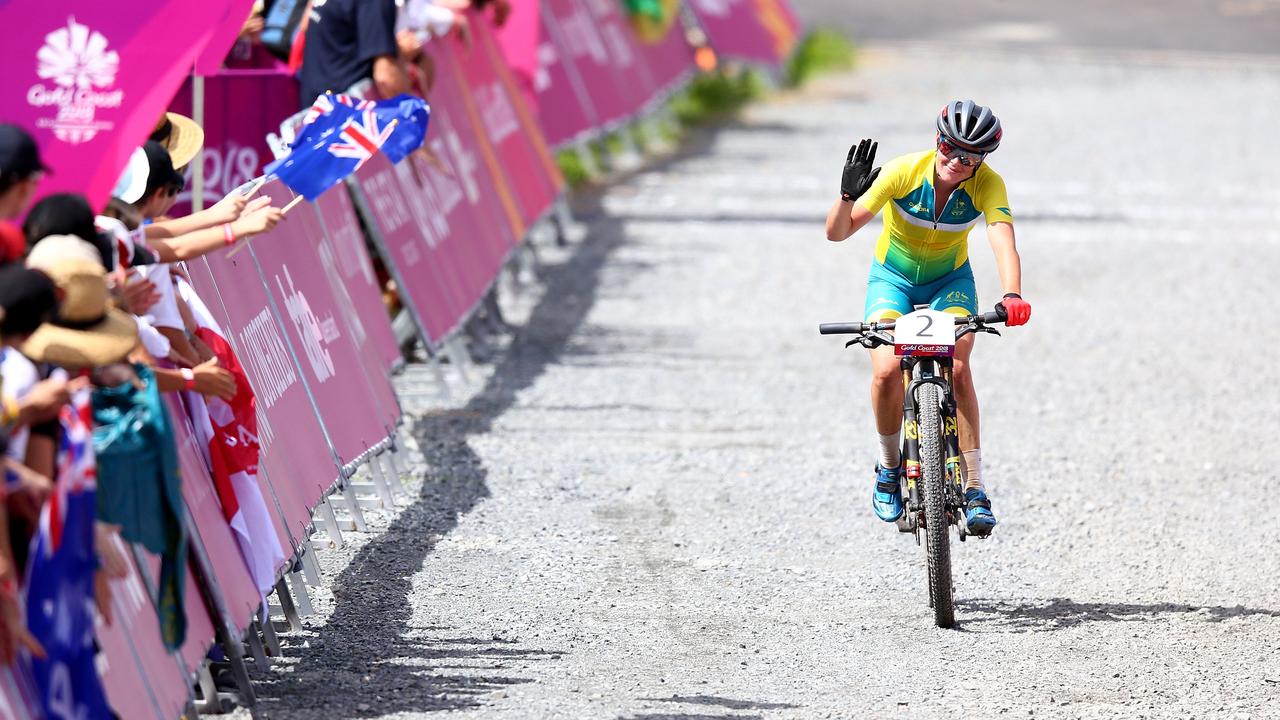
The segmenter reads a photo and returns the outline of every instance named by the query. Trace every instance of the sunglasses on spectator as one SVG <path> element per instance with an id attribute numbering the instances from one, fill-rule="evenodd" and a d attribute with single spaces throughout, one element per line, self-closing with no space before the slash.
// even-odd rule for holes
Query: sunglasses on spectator
<path id="1" fill-rule="evenodd" d="M 938 152 L 944 156 L 947 160 L 958 159 L 961 164 L 966 167 L 970 167 L 983 161 L 987 154 L 964 150 L 946 140 L 939 137 L 937 143 Z"/>

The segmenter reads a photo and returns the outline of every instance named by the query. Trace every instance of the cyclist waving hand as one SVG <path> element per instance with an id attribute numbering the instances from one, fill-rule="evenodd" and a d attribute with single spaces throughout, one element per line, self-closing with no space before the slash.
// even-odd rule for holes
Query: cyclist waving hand
<path id="1" fill-rule="evenodd" d="M 864 317 L 867 322 L 890 320 L 911 312 L 918 303 L 961 316 L 978 313 L 974 278 L 968 260 L 968 233 L 983 218 L 1005 294 L 1001 304 L 1011 326 L 1028 322 L 1032 308 L 1021 296 L 1021 268 L 1004 180 L 983 160 L 1000 145 L 1002 125 L 992 111 L 969 100 L 950 102 L 937 116 L 935 148 L 895 158 L 881 168 L 873 168 L 877 144 L 865 139 L 850 150 L 842 177 L 840 198 L 829 211 L 825 230 L 830 241 L 843 241 L 863 227 L 885 206 L 884 228 L 877 241 L 868 284 Z M 880 519 L 891 523 L 903 514 L 903 506 L 899 488 L 903 391 L 899 362 L 889 345 L 871 350 L 873 367 L 872 402 L 881 447 L 873 494 L 873 508 Z M 971 534 L 987 534 L 997 524 L 982 483 L 978 401 L 969 367 L 975 334 L 959 339 L 953 363 L 953 390 L 957 406 L 959 442 L 965 474 L 966 524 Z"/>

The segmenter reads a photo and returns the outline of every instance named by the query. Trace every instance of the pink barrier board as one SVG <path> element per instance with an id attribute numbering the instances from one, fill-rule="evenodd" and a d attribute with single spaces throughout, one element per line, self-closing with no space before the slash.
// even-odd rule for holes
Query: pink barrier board
<path id="1" fill-rule="evenodd" d="M 519 208 L 501 173 L 491 147 L 472 130 L 471 122 L 458 122 L 455 117 L 468 111 L 455 78 L 456 70 L 441 66 L 433 96 L 432 118 L 427 143 L 441 167 L 434 166 L 415 153 L 395 166 L 378 153 L 356 172 L 358 191 L 381 238 L 388 262 L 395 271 L 405 304 L 411 304 L 430 345 L 437 344 L 453 331 L 482 297 L 515 242 L 511 227 L 520 222 Z M 443 54 L 440 65 L 446 65 L 450 58 Z"/>
<path id="2" fill-rule="evenodd" d="M 109 626 L 100 620 L 95 631 L 106 660 L 102 681 L 112 708 L 121 718 L 148 717 L 169 720 L 179 716 L 189 696 L 191 680 L 216 636 L 212 623 L 189 567 L 186 581 L 184 609 L 188 620 L 186 642 L 178 654 L 170 654 L 164 647 L 160 633 L 151 588 L 133 557 L 143 557 L 151 583 L 159 575 L 159 559 L 140 549 L 132 558 L 126 545 L 117 540 L 116 545 L 128 558 L 129 576 L 111 582 L 113 621 Z"/>
<path id="3" fill-rule="evenodd" d="M 578 95 L 588 97 L 594 111 L 591 125 L 595 127 L 607 127 L 625 120 L 638 109 L 637 98 L 620 85 L 614 65 L 635 64 L 635 58 L 626 52 L 632 48 L 626 42 L 618 43 L 616 37 L 606 37 L 588 8 L 577 0 L 543 0 L 543 16 L 546 33 L 556 45 L 557 53 L 570 78 L 576 77 L 584 90 Z M 551 113 L 550 97 L 539 97 L 539 110 L 541 114 Z"/>
<path id="4" fill-rule="evenodd" d="M 347 187 L 343 185 L 327 192 L 316 201 L 315 207 L 320 216 L 332 253 L 325 266 L 345 290 L 350 307 L 354 309 L 356 320 L 362 328 L 365 339 L 357 344 L 366 344 L 379 356 L 382 369 L 389 371 L 402 361 L 401 353 L 385 306 L 382 301 L 382 293 Z"/>
<path id="5" fill-rule="evenodd" d="M 286 73 L 275 71 L 226 70 L 204 79 L 204 122 L 205 140 L 203 149 L 204 193 L 206 206 L 261 174 L 261 170 L 273 157 L 265 139 L 268 133 L 278 133 L 280 122 L 296 112 L 299 106 L 297 82 Z M 181 216 L 190 212 L 193 184 L 192 167 L 188 166 L 184 172 L 186 185 L 170 215 Z M 188 116 L 192 114 L 192 81 L 188 78 L 170 106 L 171 110 Z"/>
<path id="6" fill-rule="evenodd" d="M 658 89 L 648 66 L 641 54 L 640 43 L 629 22 L 623 15 L 622 4 L 616 0 L 575 0 L 578 4 L 585 8 L 596 25 L 611 61 L 610 68 L 614 81 L 625 97 L 628 116 L 633 116 L 641 111 Z"/>
<path id="7" fill-rule="evenodd" d="M 412 209 L 422 202 L 414 195 L 412 207 L 409 195 L 402 186 L 395 167 L 381 154 L 376 154 L 356 172 L 357 183 L 354 188 L 366 209 L 367 219 L 379 238 L 385 262 L 395 278 L 403 302 L 411 307 L 430 344 L 436 344 L 449 332 L 462 312 L 460 290 L 456 292 L 440 274 L 441 262 L 435 251 L 442 239 L 434 229 L 447 220 L 447 216 L 438 216 L 438 225 L 424 225 L 413 216 Z M 429 135 L 439 135 L 440 111 L 433 111 L 432 126 Z M 400 164 L 415 163 L 412 155 Z M 410 166 L 414 173 L 420 173 L 415 164 Z M 456 184 L 449 183 L 450 190 L 456 190 Z M 448 226 L 444 224 L 442 231 L 447 232 Z"/>
<path id="8" fill-rule="evenodd" d="M 580 135 L 596 129 L 601 123 L 596 99 L 591 96 L 572 59 L 573 48 L 564 37 L 564 31 L 551 11 L 549 0 L 539 4 L 542 32 L 540 38 L 539 56 L 542 60 L 541 67 L 533 82 L 534 102 L 538 123 L 551 146 L 557 147 L 577 139 Z"/>
<path id="9" fill-rule="evenodd" d="M 229 339 L 241 360 L 256 396 L 261 454 L 260 477 L 264 476 L 285 517 L 291 538 L 301 540 L 311 522 L 311 508 L 318 504 L 338 476 L 335 461 L 287 348 L 283 332 L 269 308 L 266 292 L 247 251 L 228 259 L 222 251 L 187 265 L 194 287 L 229 334 Z M 254 242 L 269 242 L 273 239 L 260 238 Z"/>
<path id="10" fill-rule="evenodd" d="M 372 405 L 382 430 L 374 439 L 375 443 L 388 436 L 400 420 L 399 404 L 383 360 L 371 343 L 366 329 L 368 325 L 378 324 L 394 338 L 389 320 L 378 298 L 373 298 L 372 316 L 366 320 L 362 318 L 338 267 L 337 256 L 317 209 L 312 207 L 312 212 L 290 212 L 289 222 L 295 225 L 296 236 L 308 243 L 300 254 L 308 262 L 301 267 L 290 261 L 292 272 L 314 273 L 326 285 L 334 314 L 347 344 L 356 356 L 359 377 L 343 378 L 344 384 L 363 385 L 366 405 Z M 341 186 L 330 189 L 326 196 L 347 196 L 347 187 Z"/>
<path id="11" fill-rule="evenodd" d="M 261 598 L 244 562 L 231 530 L 222 514 L 221 506 L 202 456 L 199 441 L 194 434 L 189 420 L 176 397 L 165 397 L 171 415 L 182 478 L 182 493 L 199 537 L 191 539 L 202 543 L 210 559 L 214 577 L 209 579 L 217 584 L 226 603 L 227 619 L 239 633 L 243 631 L 249 624 L 260 606 Z M 187 603 L 200 600 L 198 596 L 184 598 Z"/>
<path id="12" fill-rule="evenodd" d="M 9 665 L 0 667 L 0 717 L 9 720 L 40 720 L 36 713 L 36 705 L 39 701 L 39 694 L 26 668 Z"/>
<path id="13" fill-rule="evenodd" d="M 563 186 L 563 180 L 546 144 L 536 120 L 504 59 L 493 31 L 484 18 L 472 13 L 473 46 L 469 54 L 463 53 L 459 44 L 451 43 L 454 67 L 462 70 L 462 84 L 466 87 L 467 115 L 472 121 L 481 120 L 474 130 L 492 146 L 497 157 L 498 168 L 514 191 L 522 212 L 520 225 L 513 226 L 514 238 L 522 238 L 527 228 L 551 207 Z"/>
<path id="14" fill-rule="evenodd" d="M 249 251 L 257 258 L 268 289 L 282 317 L 285 334 L 295 351 L 303 376 L 315 399 L 323 425 L 341 464 L 350 464 L 361 454 L 386 438 L 386 429 L 369 399 L 369 389 L 360 358 L 342 320 L 322 265 L 308 234 L 320 234 L 315 214 L 307 208 L 299 208 L 269 233 L 254 239 Z M 292 197 L 287 188 L 277 182 L 270 182 L 261 191 L 271 197 L 276 207 L 285 206 Z"/>
<path id="15" fill-rule="evenodd" d="M 786 0 L 689 0 L 691 7 L 708 36 L 711 46 L 723 57 L 758 63 L 778 65 L 787 59 L 795 45 L 800 28 Z"/>
<path id="16" fill-rule="evenodd" d="M 677 18 L 667 29 L 666 33 L 659 39 L 651 41 L 641 38 L 637 41 L 639 52 L 647 67 L 655 88 L 653 93 L 645 103 L 651 103 L 672 92 L 695 71 L 694 48 L 686 41 L 684 28 Z"/>

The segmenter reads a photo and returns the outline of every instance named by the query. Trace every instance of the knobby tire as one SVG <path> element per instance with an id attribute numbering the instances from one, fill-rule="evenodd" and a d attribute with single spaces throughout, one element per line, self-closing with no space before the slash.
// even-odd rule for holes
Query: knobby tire
<path id="1" fill-rule="evenodd" d="M 954 626 L 954 614 L 949 525 L 947 517 L 947 489 L 942 454 L 942 432 L 938 388 L 931 384 L 924 384 L 917 392 L 919 414 L 918 427 L 926 526 L 926 547 L 930 596 L 937 626 L 947 628 Z"/>

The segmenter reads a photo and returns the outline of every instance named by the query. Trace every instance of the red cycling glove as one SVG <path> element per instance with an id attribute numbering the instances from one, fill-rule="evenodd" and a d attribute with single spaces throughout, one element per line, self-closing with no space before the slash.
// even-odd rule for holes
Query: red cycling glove
<path id="1" fill-rule="evenodd" d="M 1007 293 L 997 307 L 1003 311 L 1007 317 L 1007 326 L 1015 326 L 1026 324 L 1031 316 L 1031 305 L 1015 293 Z"/>

